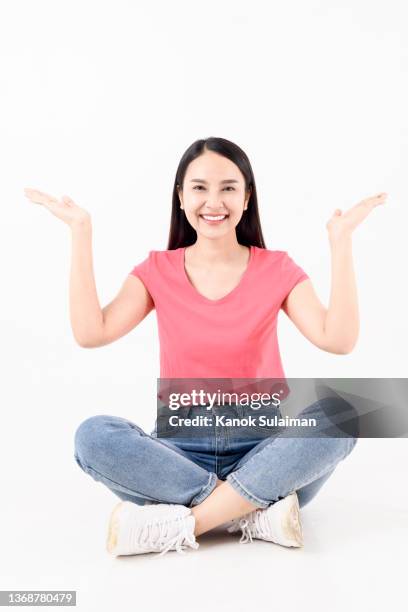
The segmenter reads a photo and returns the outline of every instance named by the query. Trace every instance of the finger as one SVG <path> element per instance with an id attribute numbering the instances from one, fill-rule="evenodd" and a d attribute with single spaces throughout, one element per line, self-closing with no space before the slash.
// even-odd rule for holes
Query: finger
<path id="1" fill-rule="evenodd" d="M 366 199 L 373 202 L 379 202 L 377 201 L 386 199 L 387 195 L 385 192 L 383 192 L 376 194 L 376 195 Z"/>
<path id="2" fill-rule="evenodd" d="M 35 203 L 36 203 L 48 206 L 49 205 L 54 205 L 59 203 L 58 199 L 55 197 L 45 193 L 38 190 L 30 189 L 26 189 L 26 196 Z"/>
<path id="3" fill-rule="evenodd" d="M 46 193 L 36 189 L 29 188 L 25 188 L 25 194 L 30 197 L 43 197 L 48 196 L 50 195 Z"/>
<path id="4" fill-rule="evenodd" d="M 361 203 L 362 204 L 368 207 L 373 207 L 384 202 L 387 196 L 386 192 L 382 192 L 378 194 L 369 198 L 364 199 Z"/>
<path id="5" fill-rule="evenodd" d="M 386 199 L 388 195 L 386 192 L 381 192 L 383 193 L 377 194 L 376 199 L 377 199 L 377 203 L 383 203 Z"/>

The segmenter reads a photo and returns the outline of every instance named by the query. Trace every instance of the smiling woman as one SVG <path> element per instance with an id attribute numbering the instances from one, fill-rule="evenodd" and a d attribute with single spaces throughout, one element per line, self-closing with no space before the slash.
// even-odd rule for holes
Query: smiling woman
<path id="1" fill-rule="evenodd" d="M 237 144 L 219 137 L 196 140 L 184 153 L 178 165 L 173 188 L 171 219 L 167 249 L 151 251 L 143 261 L 132 267 L 115 299 L 100 308 L 93 269 L 91 215 L 65 196 L 60 200 L 36 189 L 26 189 L 29 200 L 44 206 L 72 230 L 72 262 L 70 274 L 70 316 L 74 337 L 81 347 L 92 348 L 109 344 L 134 329 L 155 308 L 159 330 L 161 379 L 179 380 L 204 379 L 208 390 L 212 380 L 284 379 L 277 334 L 278 313 L 282 308 L 305 337 L 324 351 L 343 353 L 350 351 L 357 338 L 358 317 L 351 251 L 351 232 L 385 197 L 385 193 L 361 202 L 343 215 L 338 209 L 327 224 L 332 257 L 332 288 L 328 310 L 319 301 L 309 276 L 285 251 L 267 249 L 262 234 L 254 175 L 248 157 Z M 134 422 L 117 416 L 95 415 L 82 422 L 75 433 L 75 461 L 88 475 L 104 484 L 122 500 L 113 510 L 108 527 L 107 550 L 116 555 L 198 548 L 196 536 L 231 520 L 231 532 L 242 530 L 244 535 L 292 547 L 303 546 L 299 509 L 314 497 L 342 459 L 350 453 L 356 441 L 352 438 L 292 438 L 274 434 L 264 439 L 266 425 L 253 427 L 263 438 L 232 439 L 222 423 L 214 425 L 208 438 L 157 439 L 157 422 L 150 435 Z M 319 407 L 312 404 L 305 411 L 312 414 Z"/>
<path id="2" fill-rule="evenodd" d="M 178 221 L 179 210 L 183 210 L 190 225 L 197 231 L 200 222 L 208 226 L 222 227 L 224 231 L 228 233 L 228 242 L 223 234 L 223 244 L 230 244 L 229 248 L 230 252 L 239 251 L 239 242 L 234 228 L 239 225 L 243 213 L 247 211 L 249 198 L 253 192 L 253 207 L 250 214 L 257 212 L 256 194 L 253 189 L 255 183 L 248 160 L 248 180 L 239 168 L 227 158 L 213 150 L 207 150 L 205 153 L 189 161 L 188 167 L 180 168 L 177 174 L 175 189 L 177 197 L 175 210 L 175 193 L 173 193 L 173 209 L 172 224 Z M 195 241 L 197 249 L 210 248 L 204 238 L 198 233 Z M 197 178 L 197 175 L 205 176 L 210 178 Z M 216 246 L 214 242 L 215 236 L 213 234 L 212 243 Z M 171 235 L 168 248 L 171 248 Z M 180 199 L 180 209 L 177 207 Z M 241 226 L 245 226 L 245 219 Z M 221 178 L 226 175 L 230 178 Z"/>

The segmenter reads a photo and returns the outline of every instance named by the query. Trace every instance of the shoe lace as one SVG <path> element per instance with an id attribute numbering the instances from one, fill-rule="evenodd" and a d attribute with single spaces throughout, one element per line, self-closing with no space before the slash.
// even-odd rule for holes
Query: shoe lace
<path id="1" fill-rule="evenodd" d="M 241 528 L 242 534 L 239 544 L 247 543 L 249 540 L 252 544 L 253 536 L 265 537 L 268 533 L 268 524 L 266 519 L 266 515 L 263 509 L 256 509 L 248 515 L 244 517 L 239 520 L 239 527 Z"/>
<path id="2" fill-rule="evenodd" d="M 148 551 L 154 550 L 161 551 L 157 557 L 164 555 L 170 550 L 175 550 L 179 553 L 185 554 L 185 549 L 188 545 L 196 550 L 200 545 L 195 541 L 195 537 L 192 531 L 188 529 L 188 525 L 184 517 L 173 517 L 156 523 L 150 523 L 146 525 L 144 530 L 140 534 L 139 545 Z M 173 525 L 176 519 L 180 524 L 177 534 L 172 538 L 169 539 L 169 530 L 171 525 Z M 155 532 L 154 529 L 159 530 L 159 533 Z"/>

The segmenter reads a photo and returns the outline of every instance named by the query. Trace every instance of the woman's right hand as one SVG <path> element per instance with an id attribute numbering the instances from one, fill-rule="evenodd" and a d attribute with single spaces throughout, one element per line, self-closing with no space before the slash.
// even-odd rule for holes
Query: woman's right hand
<path id="1" fill-rule="evenodd" d="M 61 200 L 59 200 L 55 197 L 35 189 L 25 188 L 24 191 L 26 197 L 34 203 L 42 205 L 48 209 L 53 214 L 72 228 L 86 224 L 91 220 L 90 214 L 84 209 L 75 204 L 69 196 L 62 196 Z"/>

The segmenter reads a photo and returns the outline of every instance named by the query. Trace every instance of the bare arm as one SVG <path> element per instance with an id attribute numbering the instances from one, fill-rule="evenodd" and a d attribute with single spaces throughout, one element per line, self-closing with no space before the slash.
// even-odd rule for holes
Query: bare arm
<path id="1" fill-rule="evenodd" d="M 357 294 L 351 251 L 351 240 L 339 242 L 332 246 L 332 255 L 331 266 L 332 274 L 329 307 L 325 308 L 317 296 L 310 278 L 297 284 L 287 297 L 282 306 L 284 311 L 303 335 L 317 347 L 327 352 L 338 354 L 347 354 L 353 349 L 358 337 L 359 321 Z"/>
<path id="2" fill-rule="evenodd" d="M 357 290 L 353 263 L 351 235 L 332 243 L 331 250 L 331 260 L 332 280 L 329 307 L 324 322 L 324 335 L 328 345 L 340 348 L 340 353 L 348 353 L 352 351 L 357 341 L 359 332 L 359 315 Z"/>
<path id="3" fill-rule="evenodd" d="M 72 229 L 72 259 L 70 277 L 70 313 L 71 325 L 75 339 L 79 345 L 85 348 L 96 348 L 113 342 L 129 332 L 142 321 L 154 307 L 153 300 L 140 279 L 134 276 L 128 275 L 114 300 L 102 309 L 99 303 L 95 281 L 92 256 L 92 228 L 90 223 L 86 222 L 81 224 L 76 224 Z"/>
<path id="4" fill-rule="evenodd" d="M 320 301 L 309 278 L 297 284 L 288 295 L 282 305 L 282 309 L 285 313 L 304 336 L 312 343 L 319 348 L 328 352 L 337 352 L 332 350 L 327 346 L 324 335 L 324 323 L 327 310 Z"/>
<path id="5" fill-rule="evenodd" d="M 330 300 L 328 310 L 323 306 L 317 296 L 310 280 L 298 283 L 287 297 L 282 307 L 285 312 L 304 336 L 317 346 L 326 351 L 338 354 L 345 354 L 351 352 L 357 341 L 359 330 L 359 318 L 357 292 L 352 257 L 352 232 L 368 215 L 375 207 L 385 202 L 387 194 L 383 192 L 375 196 L 364 199 L 344 214 L 337 208 L 326 226 L 328 230 L 331 250 L 331 287 Z"/>
<path id="6" fill-rule="evenodd" d="M 85 348 L 92 348 L 109 344 L 127 333 L 142 321 L 145 316 L 154 308 L 154 302 L 140 279 L 129 274 L 115 299 L 102 309 L 98 299 L 94 275 L 92 252 L 92 229 L 91 218 L 88 212 L 78 206 L 67 196 L 63 196 L 61 201 L 50 195 L 34 189 L 26 188 L 25 195 L 34 203 L 41 204 L 70 227 L 72 243 L 72 254 L 69 287 L 70 320 L 74 338 L 79 345 Z"/>
<path id="7" fill-rule="evenodd" d="M 98 299 L 93 268 L 92 245 L 92 226 L 90 221 L 85 221 L 71 226 L 71 243 L 72 247 L 69 289 L 70 320 L 74 338 L 80 346 L 86 347 L 91 345 L 103 336 L 103 314 Z"/>

